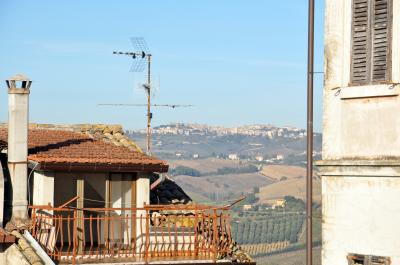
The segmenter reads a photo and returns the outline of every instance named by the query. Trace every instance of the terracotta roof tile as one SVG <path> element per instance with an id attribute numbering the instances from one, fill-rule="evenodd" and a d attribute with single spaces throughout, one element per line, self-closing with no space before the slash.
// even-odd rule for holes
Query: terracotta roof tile
<path id="1" fill-rule="evenodd" d="M 53 129 L 30 129 L 28 136 L 29 160 L 39 163 L 46 168 L 50 169 L 56 167 L 68 166 L 70 170 L 78 170 L 84 167 L 91 167 L 100 170 L 108 170 L 112 171 L 117 170 L 121 171 L 130 170 L 150 172 L 154 171 L 165 172 L 168 170 L 168 165 L 163 161 L 153 157 L 150 157 L 128 146 L 119 146 L 101 139 L 96 139 L 86 134 L 78 132 Z M 7 128 L 0 128 L 0 149 L 7 141 Z"/>
<path id="2" fill-rule="evenodd" d="M 7 243 L 15 243 L 16 241 L 16 237 L 12 235 L 7 232 L 2 228 L 0 228 L 0 244 Z"/>

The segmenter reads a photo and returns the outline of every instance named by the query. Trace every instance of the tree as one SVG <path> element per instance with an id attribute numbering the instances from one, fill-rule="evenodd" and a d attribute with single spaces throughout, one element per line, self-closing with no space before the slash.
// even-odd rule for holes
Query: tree
<path id="1" fill-rule="evenodd" d="M 253 188 L 253 193 L 257 194 L 258 193 L 260 192 L 260 188 L 256 186 L 254 187 Z"/>

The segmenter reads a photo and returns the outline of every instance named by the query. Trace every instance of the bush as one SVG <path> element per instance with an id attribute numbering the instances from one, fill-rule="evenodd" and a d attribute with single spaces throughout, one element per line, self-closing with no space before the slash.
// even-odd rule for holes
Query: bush
<path id="1" fill-rule="evenodd" d="M 170 170 L 169 173 L 173 176 L 181 175 L 185 175 L 189 176 L 198 177 L 201 175 L 200 171 L 197 170 L 189 167 L 183 166 L 178 166 L 175 168 Z"/>

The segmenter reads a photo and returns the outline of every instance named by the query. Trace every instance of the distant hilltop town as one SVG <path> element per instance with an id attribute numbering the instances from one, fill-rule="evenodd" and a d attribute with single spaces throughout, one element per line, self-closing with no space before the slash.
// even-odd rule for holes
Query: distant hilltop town
<path id="1" fill-rule="evenodd" d="M 208 135 L 221 136 L 234 135 L 257 136 L 264 136 L 270 139 L 277 138 L 277 137 L 282 138 L 300 139 L 306 137 L 306 130 L 288 126 L 283 127 L 279 127 L 271 125 L 248 125 L 236 127 L 229 128 L 220 126 L 215 126 L 199 124 L 173 123 L 171 124 L 158 126 L 153 128 L 152 131 L 153 134 L 166 135 L 183 135 L 187 136 L 194 135 L 200 135 L 204 136 Z M 136 133 L 146 133 L 146 130 L 138 130 L 136 131 L 130 131 Z"/>

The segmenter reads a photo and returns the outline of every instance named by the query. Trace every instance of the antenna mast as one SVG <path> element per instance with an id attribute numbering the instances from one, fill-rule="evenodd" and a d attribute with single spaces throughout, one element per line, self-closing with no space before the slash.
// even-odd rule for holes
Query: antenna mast
<path id="1" fill-rule="evenodd" d="M 113 54 L 122 55 L 126 55 L 130 56 L 135 60 L 131 68 L 131 72 L 142 72 L 144 69 L 145 61 L 147 58 L 147 84 L 144 84 L 143 86 L 147 94 L 147 143 L 146 145 L 147 153 L 150 154 L 151 146 L 151 121 L 152 117 L 151 108 L 151 60 L 152 56 L 148 49 L 147 45 L 144 39 L 140 37 L 132 37 L 131 41 L 133 45 L 136 50 L 135 52 L 120 52 L 114 51 Z"/>
<path id="2" fill-rule="evenodd" d="M 150 153 L 151 151 L 151 121 L 152 117 L 151 108 L 151 56 L 153 55 L 149 54 L 147 56 L 148 64 L 147 81 L 147 85 L 146 89 L 147 93 L 147 152 Z"/>

